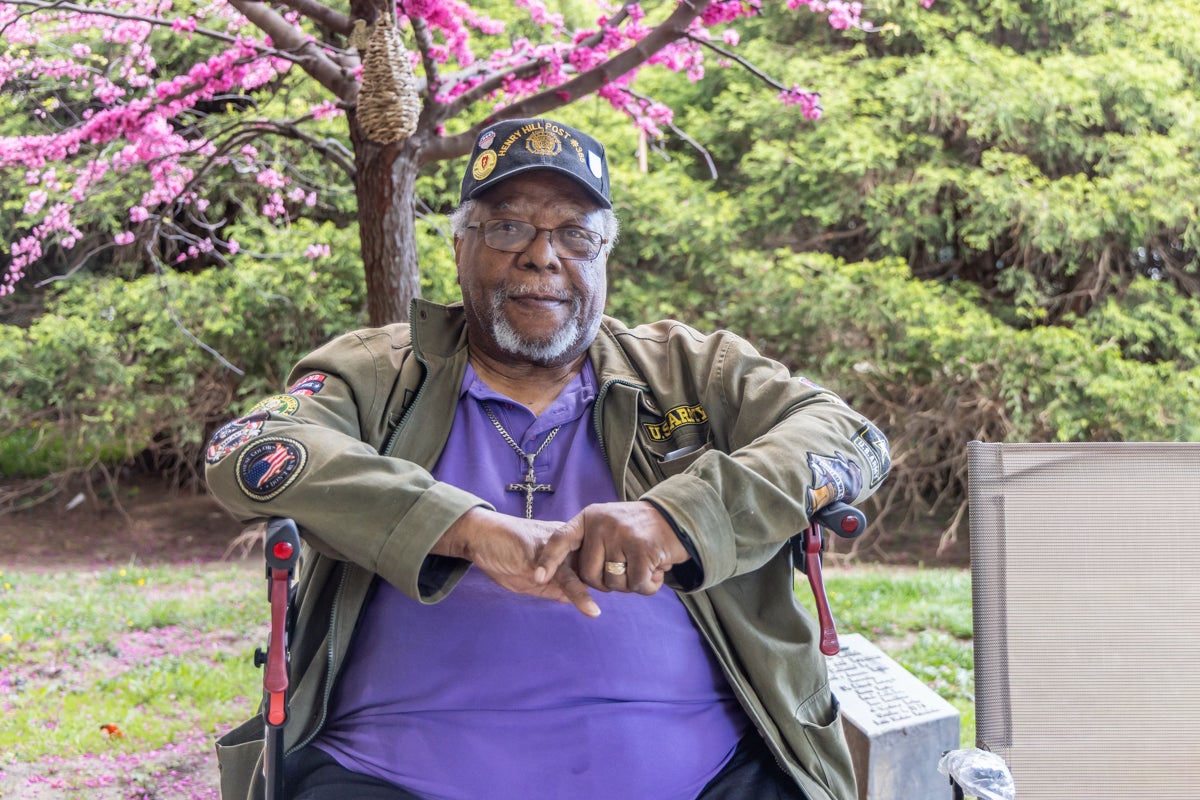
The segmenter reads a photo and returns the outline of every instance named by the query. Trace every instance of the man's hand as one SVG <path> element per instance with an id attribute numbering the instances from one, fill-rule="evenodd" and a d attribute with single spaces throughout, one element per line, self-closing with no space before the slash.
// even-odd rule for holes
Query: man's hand
<path id="1" fill-rule="evenodd" d="M 667 519 L 650 503 L 642 501 L 592 504 L 559 528 L 546 543 L 538 560 L 534 580 L 547 583 L 566 563 L 573 552 L 578 551 L 578 559 L 575 567 L 578 577 L 589 586 L 604 591 L 634 592 L 646 595 L 654 594 L 661 588 L 666 573 L 674 566 L 689 560 L 689 556 Z"/>
<path id="2" fill-rule="evenodd" d="M 570 559 L 560 559 L 549 578 L 534 581 L 534 569 L 539 551 L 543 545 L 559 527 L 560 523 L 523 519 L 476 507 L 459 518 L 446 532 L 433 549 L 434 553 L 462 558 L 470 561 L 494 582 L 511 591 L 573 604 L 583 614 L 594 618 L 600 614 L 600 609 L 575 571 Z"/>

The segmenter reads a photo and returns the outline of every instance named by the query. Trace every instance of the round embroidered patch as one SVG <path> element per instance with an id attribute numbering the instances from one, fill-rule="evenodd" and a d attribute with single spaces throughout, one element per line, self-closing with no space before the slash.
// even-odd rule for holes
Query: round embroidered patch
<path id="1" fill-rule="evenodd" d="M 268 417 L 267 411 L 260 411 L 231 421 L 214 433 L 210 440 L 209 446 L 206 452 L 205 459 L 208 464 L 216 464 L 244 444 L 262 433 L 263 427 Z"/>
<path id="2" fill-rule="evenodd" d="M 279 437 L 266 439 L 242 450 L 238 458 L 236 469 L 238 485 L 247 496 L 256 501 L 267 501 L 279 495 L 297 479 L 307 463 L 307 451 L 300 442 L 288 438 Z"/>
<path id="3" fill-rule="evenodd" d="M 251 410 L 252 412 L 261 411 L 283 415 L 292 415 L 299 409 L 299 401 L 296 397 L 289 395 L 276 395 L 267 398 L 256 404 Z"/>
<path id="4" fill-rule="evenodd" d="M 497 163 L 497 156 L 494 151 L 487 149 L 480 153 L 475 162 L 472 168 L 472 176 L 477 180 L 483 180 L 491 174 Z"/>

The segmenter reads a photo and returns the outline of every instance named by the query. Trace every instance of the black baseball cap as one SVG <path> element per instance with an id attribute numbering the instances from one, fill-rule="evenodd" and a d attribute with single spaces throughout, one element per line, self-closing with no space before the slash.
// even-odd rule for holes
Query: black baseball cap
<path id="1" fill-rule="evenodd" d="M 485 128 L 477 138 L 463 178 L 460 201 L 476 198 L 483 192 L 507 178 L 533 169 L 549 169 L 573 178 L 604 208 L 611 208 L 609 172 L 603 145 L 588 135 L 566 125 L 546 119 L 515 119 L 498 122 Z"/>

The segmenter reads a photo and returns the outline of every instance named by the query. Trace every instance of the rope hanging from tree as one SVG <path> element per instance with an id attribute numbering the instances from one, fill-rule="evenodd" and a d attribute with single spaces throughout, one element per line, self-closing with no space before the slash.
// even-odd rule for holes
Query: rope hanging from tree
<path id="1" fill-rule="evenodd" d="M 403 43 L 402 36 L 392 19 L 392 14 L 386 11 L 381 13 L 367 40 L 363 57 L 362 83 L 359 92 L 357 107 L 359 125 L 369 139 L 387 145 L 407 138 L 415 132 L 421 108 L 416 79 L 408 52 Z"/>

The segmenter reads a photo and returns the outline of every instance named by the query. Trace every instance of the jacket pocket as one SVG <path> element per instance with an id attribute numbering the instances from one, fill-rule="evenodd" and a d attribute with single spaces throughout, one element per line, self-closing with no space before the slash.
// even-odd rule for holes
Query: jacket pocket
<path id="1" fill-rule="evenodd" d="M 824 783 L 832 795 L 840 800 L 854 800 L 858 797 L 851 757 L 838 711 L 839 705 L 827 683 L 797 707 L 794 716 L 807 747 L 797 747 L 798 759 L 809 775 Z"/>
<path id="2" fill-rule="evenodd" d="M 712 448 L 711 442 L 702 441 L 692 445 L 683 447 L 659 460 L 657 466 L 663 478 L 668 478 L 682 473 Z"/>
<path id="3" fill-rule="evenodd" d="M 217 739 L 216 747 L 222 800 L 240 800 L 257 797 L 262 792 L 262 759 L 264 748 L 264 720 L 260 714 Z M 257 790 L 252 793 L 252 786 Z"/>

